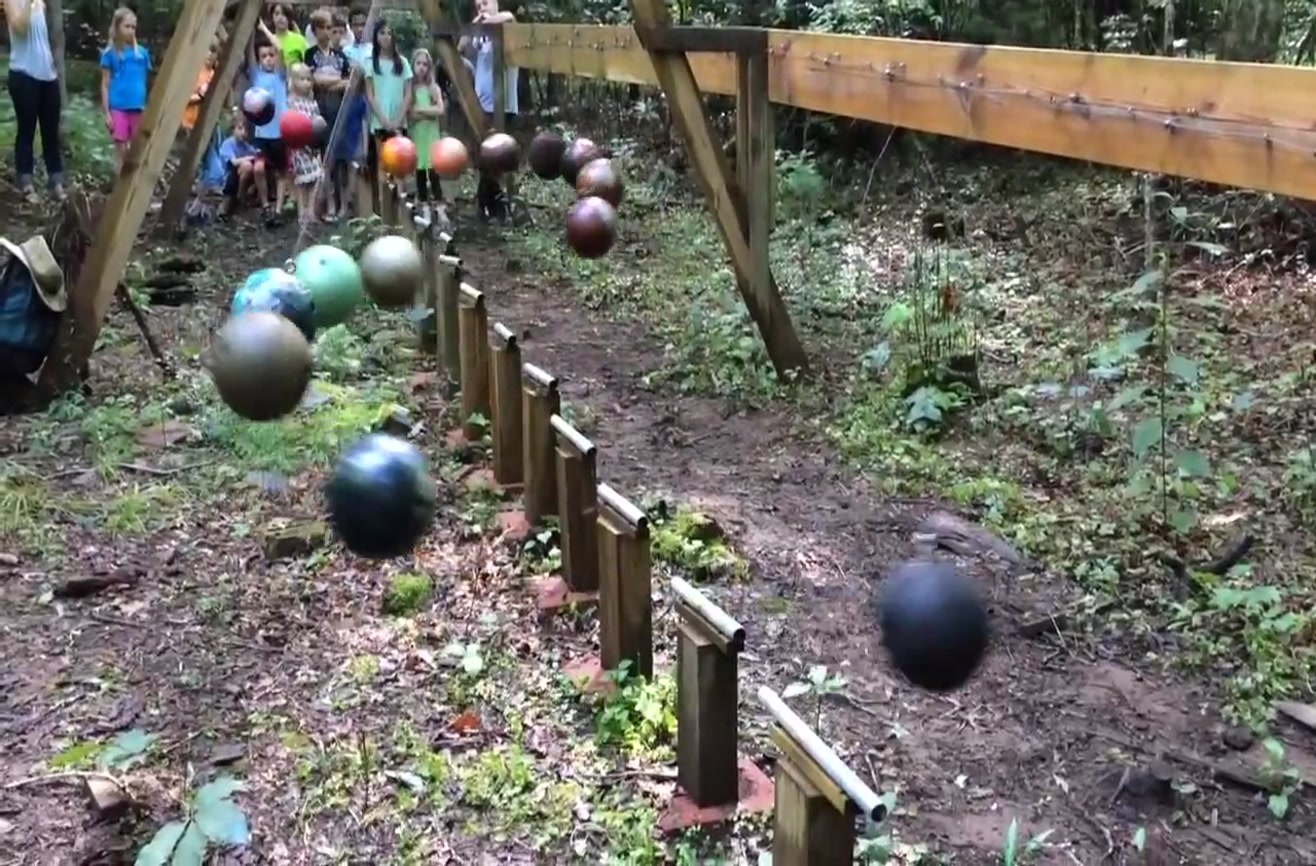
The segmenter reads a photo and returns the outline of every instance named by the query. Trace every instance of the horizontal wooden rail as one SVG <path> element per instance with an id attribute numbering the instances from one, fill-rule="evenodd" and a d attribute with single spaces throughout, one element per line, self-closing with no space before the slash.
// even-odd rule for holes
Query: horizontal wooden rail
<path id="1" fill-rule="evenodd" d="M 772 30 L 769 35 L 771 101 L 808 110 L 1132 169 L 1164 173 L 1316 200 L 1316 112 L 1308 94 L 1316 85 L 1316 69 L 1283 66 L 918 41 Z M 507 62 L 521 68 L 654 86 L 658 83 L 649 56 L 630 27 L 517 24 L 504 26 Z M 728 95 L 736 92 L 736 59 L 729 53 L 699 53 L 688 57 L 703 91 Z"/>

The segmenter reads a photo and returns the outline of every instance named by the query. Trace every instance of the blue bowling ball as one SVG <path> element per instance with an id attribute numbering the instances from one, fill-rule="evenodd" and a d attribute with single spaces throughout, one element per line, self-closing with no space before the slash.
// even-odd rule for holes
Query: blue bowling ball
<path id="1" fill-rule="evenodd" d="M 349 550 L 364 559 L 385 559 L 409 554 L 434 521 L 437 505 L 436 486 L 429 476 L 428 463 L 419 450 L 409 442 L 386 434 L 371 434 L 353 444 L 341 457 L 325 489 L 330 526 Z"/>
<path id="2" fill-rule="evenodd" d="M 900 565 L 881 587 L 878 614 L 882 642 L 890 654 L 893 664 L 913 685 L 934 692 L 950 692 L 963 686 L 978 668 L 988 646 L 989 625 L 986 607 L 971 582 L 946 563 L 929 560 L 913 560 Z"/>
<path id="3" fill-rule="evenodd" d="M 309 343 L 314 341 L 316 330 L 314 306 L 312 295 L 293 274 L 278 268 L 265 268 L 252 273 L 234 295 L 231 310 L 233 315 L 256 311 L 273 312 L 282 316 L 297 326 Z"/>

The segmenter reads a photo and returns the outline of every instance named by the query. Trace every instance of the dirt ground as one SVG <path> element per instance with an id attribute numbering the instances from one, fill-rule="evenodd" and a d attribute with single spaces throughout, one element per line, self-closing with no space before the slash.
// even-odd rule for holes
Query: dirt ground
<path id="1" fill-rule="evenodd" d="M 49 522 L 45 550 L 0 539 L 0 641 L 7 661 L 0 680 L 0 863 L 125 863 L 157 825 L 174 817 L 193 779 L 236 768 L 249 787 L 239 798 L 252 824 L 253 845 L 218 857 L 224 863 L 519 863 L 611 860 L 638 864 L 651 826 L 637 825 L 627 797 L 659 801 L 671 791 L 671 772 L 618 770 L 579 740 L 579 703 L 561 695 L 552 673 L 558 661 L 589 651 L 588 630 L 537 626 L 518 556 L 472 528 L 460 493 L 446 503 L 436 531 L 410 561 L 374 567 L 327 549 L 273 563 L 262 555 L 258 529 L 270 521 L 316 519 L 322 464 L 265 485 L 244 474 L 192 485 L 211 433 L 178 406 L 176 436 L 128 430 L 135 444 L 110 480 L 91 462 L 88 424 L 44 416 L 4 421 L 4 462 L 42 483 L 43 505 L 5 503 Z M 1008 826 L 1017 818 L 1023 839 L 1053 831 L 1025 863 L 1316 864 L 1315 821 L 1301 797 L 1283 822 L 1270 818 L 1255 780 L 1264 748 L 1226 749 L 1212 683 L 1166 678 L 1138 644 L 1096 627 L 1020 628 L 1073 608 L 1082 594 L 1061 575 L 1016 570 L 995 559 L 960 560 L 991 600 L 995 634 L 990 656 L 967 689 L 945 698 L 919 693 L 893 673 L 877 642 L 871 591 L 886 569 L 911 553 L 911 531 L 940 501 L 876 496 L 790 406 L 730 411 L 724 401 L 679 395 L 644 383 L 665 358 L 662 344 L 640 326 L 606 321 L 574 304 L 570 292 L 543 280 L 533 262 L 513 262 L 499 238 L 483 234 L 460 245 L 469 281 L 488 293 L 491 316 L 522 335 L 525 357 L 561 377 L 564 401 L 589 413 L 603 480 L 632 496 L 656 491 L 713 515 L 751 567 L 751 579 L 709 590 L 749 630 L 742 670 L 743 752 L 771 768 L 754 691 L 763 683 L 780 690 L 814 664 L 849 678 L 849 688 L 823 700 L 821 732 L 877 790 L 898 792 L 893 827 L 901 842 L 931 851 L 922 862 L 998 865 Z M 215 275 L 193 305 L 152 308 L 151 329 L 185 368 L 223 317 L 232 275 L 281 262 L 292 237 L 239 222 L 188 243 Z M 73 746 L 135 729 L 155 735 L 149 765 L 133 769 L 132 794 L 147 806 L 137 821 L 95 823 L 79 790 L 83 772 L 51 766 Z M 95 365 L 92 405 L 159 393 L 160 375 L 121 309 Z M 376 613 L 387 582 L 401 570 L 436 575 L 433 606 L 402 626 Z M 70 504 L 132 496 L 168 513 L 127 531 L 104 511 L 80 511 Z M 453 642 L 479 645 L 493 676 L 456 695 L 459 672 L 443 650 Z M 119 575 L 124 586 L 82 599 L 51 597 L 59 582 L 88 573 Z M 1281 725 L 1289 761 L 1316 780 L 1311 734 Z M 438 418 L 443 401 L 420 375 L 406 396 L 425 418 Z M 422 440 L 444 472 L 454 463 L 434 429 Z M 753 861 L 753 828 L 722 855 Z M 187 488 L 186 503 L 159 505 L 160 487 Z M 447 755 L 444 772 L 415 770 L 436 753 Z M 916 849 L 903 848 L 891 862 L 918 862 Z M 660 627 L 659 659 L 670 659 L 670 640 Z M 1144 854 L 1134 848 L 1140 827 L 1148 831 Z M 519 784 L 534 796 L 507 799 Z"/>

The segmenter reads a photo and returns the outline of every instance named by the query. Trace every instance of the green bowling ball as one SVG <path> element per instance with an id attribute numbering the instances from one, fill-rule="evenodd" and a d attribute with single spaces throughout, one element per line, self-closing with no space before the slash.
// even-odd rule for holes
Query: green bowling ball
<path id="1" fill-rule="evenodd" d="M 355 260 L 346 252 L 328 245 L 318 245 L 307 248 L 294 259 L 294 275 L 311 294 L 318 328 L 327 328 L 347 321 L 362 302 L 364 293 L 361 271 Z"/>

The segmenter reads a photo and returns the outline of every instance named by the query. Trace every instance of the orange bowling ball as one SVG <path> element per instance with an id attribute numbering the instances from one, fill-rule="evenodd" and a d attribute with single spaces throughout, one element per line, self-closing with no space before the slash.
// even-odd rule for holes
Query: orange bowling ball
<path id="1" fill-rule="evenodd" d="M 394 136 L 383 143 L 380 148 L 380 165 L 389 176 L 396 177 L 405 177 L 415 172 L 418 164 L 418 152 L 414 142 L 404 136 Z"/>
<path id="2" fill-rule="evenodd" d="M 442 178 L 450 180 L 457 179 L 466 168 L 469 162 L 469 154 L 467 148 L 460 139 L 450 136 L 446 136 L 432 143 L 430 154 L 432 167 Z"/>

